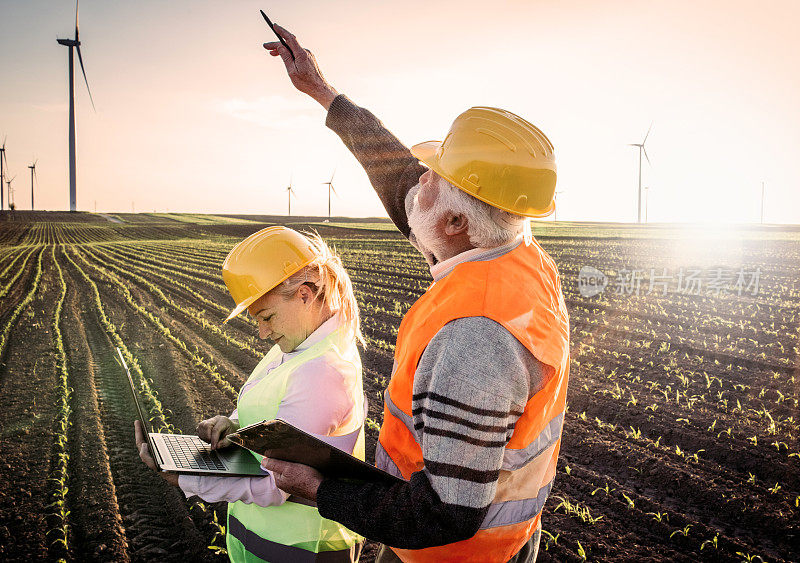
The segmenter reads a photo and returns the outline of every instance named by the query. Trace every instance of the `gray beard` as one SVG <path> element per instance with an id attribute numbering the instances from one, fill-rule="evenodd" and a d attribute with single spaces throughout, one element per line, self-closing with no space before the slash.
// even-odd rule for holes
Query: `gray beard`
<path id="1" fill-rule="evenodd" d="M 444 211 L 439 209 L 442 198 L 438 197 L 432 208 L 425 212 L 419 211 L 418 198 L 419 183 L 408 192 L 412 194 L 410 208 L 407 212 L 408 223 L 411 230 L 411 241 L 425 257 L 429 265 L 435 264 L 439 259 L 446 244 L 437 233 L 436 227 Z"/>

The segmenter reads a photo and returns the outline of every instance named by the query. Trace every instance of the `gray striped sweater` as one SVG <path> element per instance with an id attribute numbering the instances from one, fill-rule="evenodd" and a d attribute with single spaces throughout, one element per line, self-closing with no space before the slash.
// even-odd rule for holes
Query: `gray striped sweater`
<path id="1" fill-rule="evenodd" d="M 485 317 L 469 317 L 452 321 L 443 327 L 428 344 L 415 373 L 413 392 L 412 414 L 417 440 L 422 446 L 425 467 L 407 482 L 390 487 L 375 483 L 361 484 L 325 478 L 319 489 L 317 500 L 320 513 L 371 539 L 399 548 L 416 549 L 447 544 L 469 538 L 479 529 L 495 493 L 505 446 L 528 399 L 542 388 L 552 370 L 539 361 L 501 325 Z M 345 96 L 339 94 L 329 108 L 326 125 L 336 132 L 362 165 L 391 218 L 402 233 L 413 241 L 406 214 L 405 198 L 425 170 L 398 139 L 369 111 L 354 104 Z M 469 254 L 468 260 L 491 259 L 514 248 L 518 242 L 503 248 Z M 441 276 L 449 275 L 449 267 Z"/>

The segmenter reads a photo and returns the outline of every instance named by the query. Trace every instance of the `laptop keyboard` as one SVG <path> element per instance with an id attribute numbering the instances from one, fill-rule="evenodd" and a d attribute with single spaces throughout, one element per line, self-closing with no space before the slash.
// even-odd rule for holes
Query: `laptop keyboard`
<path id="1" fill-rule="evenodd" d="M 209 445 L 202 441 L 196 436 L 173 434 L 163 434 L 162 436 L 167 447 L 174 461 L 179 467 L 186 468 L 208 470 L 225 470 L 225 467 L 216 452 L 212 451 Z"/>

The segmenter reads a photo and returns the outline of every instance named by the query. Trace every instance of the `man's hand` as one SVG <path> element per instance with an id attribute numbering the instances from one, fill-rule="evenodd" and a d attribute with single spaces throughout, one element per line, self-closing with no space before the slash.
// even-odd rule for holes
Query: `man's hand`
<path id="1" fill-rule="evenodd" d="M 297 40 L 295 36 L 280 26 L 276 24 L 275 29 L 288 45 L 295 56 L 294 61 L 288 50 L 279 41 L 264 43 L 263 47 L 273 56 L 280 56 L 284 63 L 288 74 L 293 84 L 297 89 L 313 98 L 327 110 L 338 93 L 324 78 L 311 51 L 302 47 Z"/>
<path id="2" fill-rule="evenodd" d="M 214 450 L 232 445 L 226 437 L 229 433 L 235 432 L 240 427 L 237 423 L 225 416 L 218 415 L 210 419 L 205 420 L 199 423 L 197 429 L 198 436 L 204 441 L 211 444 L 211 449 Z"/>
<path id="3" fill-rule="evenodd" d="M 144 437 L 144 433 L 139 419 L 134 421 L 135 437 L 136 443 L 140 458 L 149 468 L 159 473 L 161 477 L 170 484 L 174 486 L 178 486 L 178 476 L 176 473 L 168 472 L 158 472 L 158 470 L 155 462 L 149 450 L 149 445 Z"/>
<path id="4" fill-rule="evenodd" d="M 316 501 L 317 491 L 323 479 L 322 475 L 314 469 L 305 465 L 270 458 L 265 456 L 261 463 L 262 467 L 272 472 L 278 487 L 287 493 L 301 497 L 312 501 Z"/>

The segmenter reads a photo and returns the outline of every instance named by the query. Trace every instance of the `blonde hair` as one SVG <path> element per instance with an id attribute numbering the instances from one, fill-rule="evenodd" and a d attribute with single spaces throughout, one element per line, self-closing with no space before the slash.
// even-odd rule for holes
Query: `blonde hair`
<path id="1" fill-rule="evenodd" d="M 324 303 L 334 313 L 339 313 L 346 331 L 350 332 L 362 345 L 366 345 L 360 326 L 360 316 L 351 281 L 349 276 L 343 266 L 340 258 L 317 233 L 304 232 L 303 234 L 308 240 L 315 252 L 316 257 L 313 261 L 282 282 L 272 290 L 283 297 L 294 295 L 300 286 L 307 283 L 313 284 L 316 288 L 315 299 L 322 299 Z"/>

